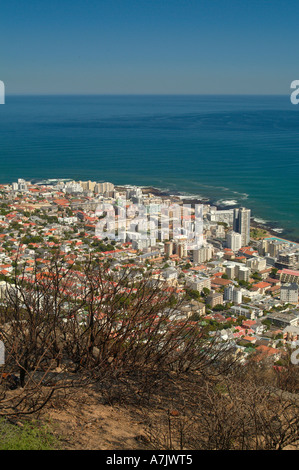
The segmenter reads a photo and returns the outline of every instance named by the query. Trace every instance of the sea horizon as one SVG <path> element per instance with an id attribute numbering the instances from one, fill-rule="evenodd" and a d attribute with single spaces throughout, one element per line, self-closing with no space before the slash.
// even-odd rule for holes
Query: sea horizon
<path id="1" fill-rule="evenodd" d="M 163 96 L 170 97 L 168 96 L 181 97 L 179 96 L 186 97 L 190 96 L 205 97 L 271 97 L 290 97 L 290 93 L 223 93 L 162 93 L 152 93 L 148 92 L 140 93 L 131 93 L 117 92 L 113 93 L 95 92 L 80 92 L 76 93 L 58 92 L 41 92 L 37 93 L 29 92 L 14 92 L 12 93 L 6 92 L 6 97 L 16 97 L 21 96 L 26 97 L 37 96 L 35 97 L 44 96 L 46 97 L 51 96 L 66 96 L 73 97 L 100 96 L 126 96 L 130 97 L 131 96 L 136 97 L 141 96 Z"/>

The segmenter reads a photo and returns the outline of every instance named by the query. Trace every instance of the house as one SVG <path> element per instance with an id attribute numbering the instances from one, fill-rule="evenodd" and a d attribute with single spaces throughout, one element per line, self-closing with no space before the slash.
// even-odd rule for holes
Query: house
<path id="1" fill-rule="evenodd" d="M 216 277 L 211 279 L 211 285 L 215 286 L 216 288 L 225 287 L 231 284 L 233 284 L 232 280 L 220 278 L 219 278 Z"/>
<path id="2" fill-rule="evenodd" d="M 257 340 L 256 337 L 252 336 L 244 336 L 242 339 L 242 341 L 247 342 L 249 344 L 255 344 L 256 340 Z"/>
<path id="3" fill-rule="evenodd" d="M 275 362 L 280 359 L 281 355 L 281 351 L 278 349 L 263 345 L 260 345 L 256 347 L 255 351 L 254 360 L 257 362 L 265 361 L 268 362 Z"/>
<path id="4" fill-rule="evenodd" d="M 249 328 L 253 328 L 251 327 L 256 324 L 256 321 L 254 320 L 245 320 L 244 322 L 243 320 L 242 326 L 247 329 Z"/>
<path id="5" fill-rule="evenodd" d="M 253 289 L 258 291 L 259 293 L 263 295 L 268 290 L 273 286 L 269 283 L 262 281 L 258 283 L 253 285 Z"/>

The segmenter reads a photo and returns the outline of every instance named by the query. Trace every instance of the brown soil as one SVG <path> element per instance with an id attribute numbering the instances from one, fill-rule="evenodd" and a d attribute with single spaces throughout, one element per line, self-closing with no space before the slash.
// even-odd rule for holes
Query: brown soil
<path id="1" fill-rule="evenodd" d="M 43 412 L 42 421 L 47 421 L 59 439 L 60 443 L 60 448 L 64 450 L 136 450 L 145 449 L 147 439 L 145 435 L 144 428 L 138 416 L 134 417 L 132 411 L 124 407 L 104 405 L 99 403 L 95 394 L 81 394 L 79 398 L 69 400 L 63 405 L 61 402 L 57 407 L 53 405 L 48 409 Z"/>

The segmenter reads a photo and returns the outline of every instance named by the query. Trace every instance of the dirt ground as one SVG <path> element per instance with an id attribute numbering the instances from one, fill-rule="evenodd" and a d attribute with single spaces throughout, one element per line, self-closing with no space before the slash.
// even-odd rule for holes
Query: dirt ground
<path id="1" fill-rule="evenodd" d="M 58 406 L 53 405 L 43 413 L 42 419 L 48 422 L 60 441 L 60 448 L 64 450 L 136 450 L 145 449 L 147 440 L 144 430 L 144 426 L 139 416 L 133 416 L 131 411 L 123 407 L 105 405 L 98 403 L 96 396 L 88 395 L 83 395 L 78 400 L 72 400 Z"/>

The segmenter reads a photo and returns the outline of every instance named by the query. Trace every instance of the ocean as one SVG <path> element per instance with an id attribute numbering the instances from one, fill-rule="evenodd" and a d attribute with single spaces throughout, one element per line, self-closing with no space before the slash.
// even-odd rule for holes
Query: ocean
<path id="1" fill-rule="evenodd" d="M 299 106 L 292 105 L 289 96 L 194 96 L 188 95 L 106 96 L 7 96 L 5 105 L 0 106 L 0 183 L 14 182 L 19 178 L 30 180 L 49 178 L 71 178 L 77 180 L 109 181 L 117 185 L 130 184 L 155 187 L 206 198 L 224 208 L 243 206 L 251 209 L 253 217 L 275 229 L 279 235 L 299 242 Z"/>

